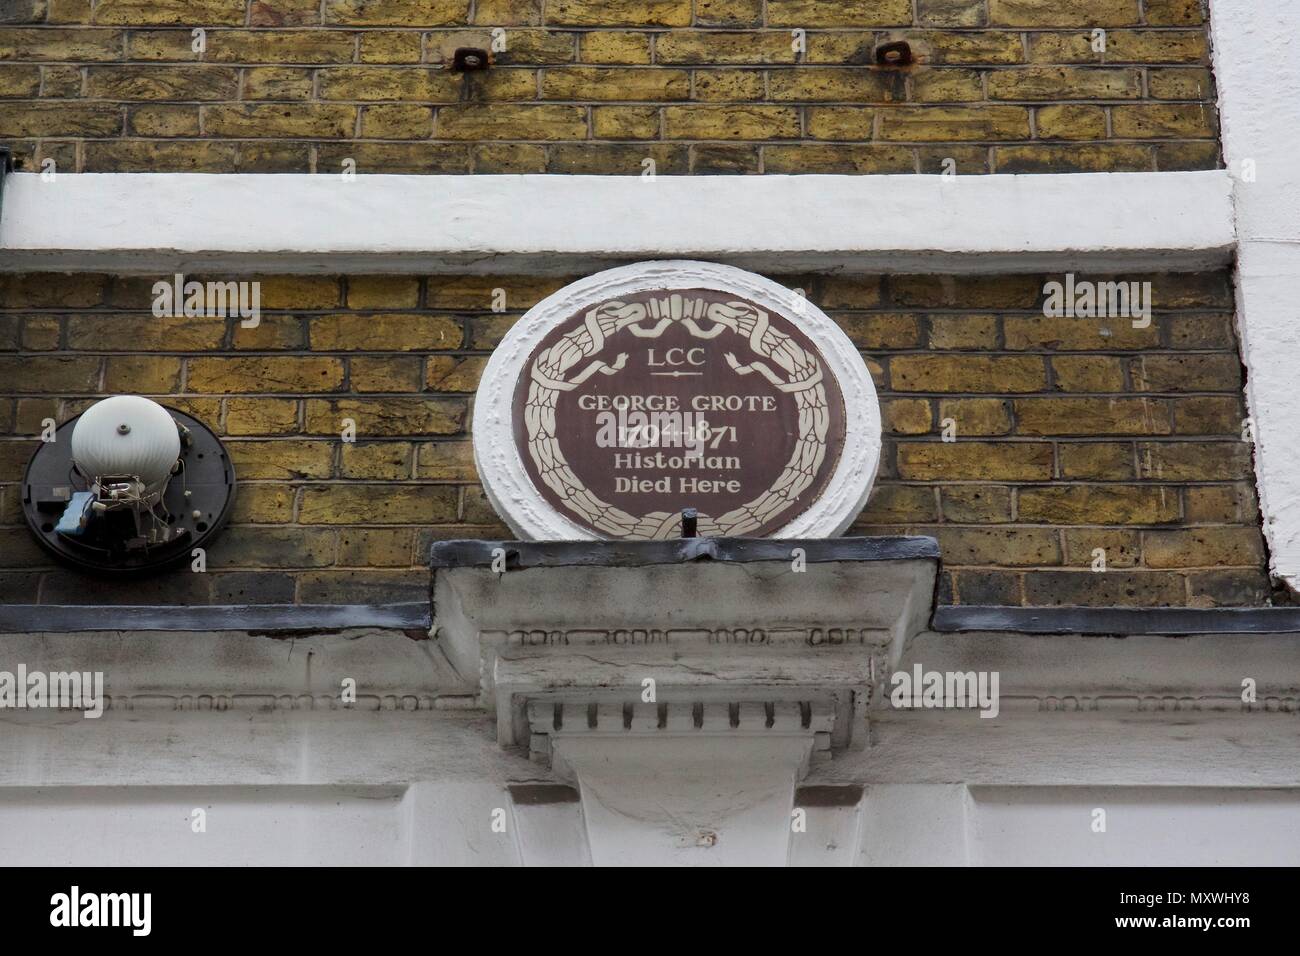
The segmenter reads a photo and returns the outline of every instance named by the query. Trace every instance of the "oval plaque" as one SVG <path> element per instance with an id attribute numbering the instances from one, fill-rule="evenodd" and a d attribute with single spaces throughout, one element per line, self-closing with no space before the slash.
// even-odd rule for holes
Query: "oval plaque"
<path id="1" fill-rule="evenodd" d="M 487 365 L 476 402 L 474 426 L 475 457 L 488 497 L 516 533 L 525 538 L 663 539 L 679 535 L 682 509 L 697 509 L 699 534 L 710 536 L 827 536 L 840 533 L 865 502 L 879 457 L 879 412 L 869 374 L 851 343 L 827 317 L 796 293 L 751 273 L 710 263 L 654 262 L 607 271 L 567 287 L 537 305 L 510 331 Z"/>

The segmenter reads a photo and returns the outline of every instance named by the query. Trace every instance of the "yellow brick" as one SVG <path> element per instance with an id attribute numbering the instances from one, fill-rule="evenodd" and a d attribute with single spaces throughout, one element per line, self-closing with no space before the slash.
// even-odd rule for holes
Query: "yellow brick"
<path id="1" fill-rule="evenodd" d="M 888 102 L 905 99 L 906 95 L 901 76 L 895 74 L 875 73 L 859 69 L 813 68 L 796 68 L 772 71 L 769 81 L 770 98 L 775 101 L 815 102 L 820 101 L 863 103 Z"/>
<path id="2" fill-rule="evenodd" d="M 1091 568 L 1096 560 L 1095 549 L 1101 549 L 1104 553 L 1105 569 L 1135 567 L 1138 563 L 1141 551 L 1139 532 L 1110 529 L 1089 529 L 1085 530 L 1069 530 L 1064 533 L 1065 545 L 1065 565 Z"/>
<path id="3" fill-rule="evenodd" d="M 975 315 L 957 316 L 935 315 L 930 317 L 929 347 L 933 349 L 992 349 L 998 347 L 998 328 L 997 317 L 990 315 Z"/>
<path id="4" fill-rule="evenodd" d="M 1017 498 L 1017 514 L 1020 521 L 1056 525 L 1161 524 L 1179 521 L 1181 507 L 1179 492 L 1177 488 L 1115 485 L 1067 485 L 1054 487 L 1020 489 Z"/>
<path id="5" fill-rule="evenodd" d="M 113 356 L 106 361 L 104 387 L 106 392 L 160 395 L 178 390 L 181 376 L 181 363 L 179 358 L 155 356 Z"/>
<path id="6" fill-rule="evenodd" d="M 1048 443 L 1006 442 L 932 442 L 901 442 L 897 448 L 899 476 L 906 479 L 921 480 L 937 480 L 1045 481 L 1052 477 L 1053 463 L 1052 445 Z"/>
<path id="7" fill-rule="evenodd" d="M 244 398 L 231 398 L 226 400 L 225 432 L 231 435 L 285 435 L 295 433 L 298 428 L 298 402 L 292 399 Z"/>
<path id="8" fill-rule="evenodd" d="M 245 17 L 245 0 L 99 0 L 94 9 L 94 21 L 99 24 L 122 25 L 170 25 L 193 26 L 243 24 Z"/>
<path id="9" fill-rule="evenodd" d="M 1127 318 L 1113 319 L 1051 317 L 1041 316 L 1007 316 L 1003 322 L 1006 347 L 1012 350 L 1042 349 L 1071 351 L 1076 350 L 1111 350 L 1153 348 L 1159 344 L 1159 330 L 1155 322 L 1144 328 L 1134 327 L 1132 320 Z"/>
<path id="10" fill-rule="evenodd" d="M 1147 21 L 1150 25 L 1167 26 L 1198 25 L 1204 22 L 1201 0 L 1145 0 L 1145 6 Z"/>
<path id="11" fill-rule="evenodd" d="M 416 278 L 401 276 L 350 276 L 347 281 L 347 304 L 350 309 L 398 309 L 415 308 L 419 303 L 420 281 Z"/>
<path id="12" fill-rule="evenodd" d="M 1144 564 L 1153 568 L 1223 567 L 1258 566 L 1265 560 L 1260 531 L 1256 528 L 1206 527 L 1186 529 L 1148 532 L 1143 535 Z"/>
<path id="13" fill-rule="evenodd" d="M 567 26 L 684 26 L 691 22 L 691 0 L 550 0 L 546 8 L 546 16 L 549 24 Z"/>
<path id="14" fill-rule="evenodd" d="M 357 439 L 411 435 L 420 436 L 457 434 L 464 429 L 467 407 L 464 399 L 421 397 L 387 397 L 328 400 L 308 399 L 306 406 L 306 432 L 310 434 L 342 434 L 345 418 L 354 421 Z"/>
<path id="15" fill-rule="evenodd" d="M 1106 27 L 1136 25 L 1140 18 L 1138 0 L 1085 0 L 1081 2 L 1063 2 L 1059 0 L 989 0 L 989 23 L 995 26 L 1052 27 Z"/>
<path id="16" fill-rule="evenodd" d="M 726 107 L 704 106 L 669 106 L 665 108 L 666 136 L 670 139 L 753 140 L 760 139 L 789 139 L 799 137 L 799 116 L 796 108 L 759 105 L 738 105 Z"/>
<path id="17" fill-rule="evenodd" d="M 462 80 L 444 69 L 433 69 L 422 67 L 337 67 L 320 71 L 320 97 L 325 100 L 371 101 L 413 101 L 441 103 L 455 103 L 461 98 Z"/>
<path id="18" fill-rule="evenodd" d="M 123 56 L 123 31 L 106 29 L 20 28 L 0 29 L 0 60 L 23 61 L 95 62 L 117 60 Z"/>
<path id="19" fill-rule="evenodd" d="M 659 112 L 657 107 L 649 106 L 599 106 L 592 109 L 593 135 L 602 139 L 656 139 L 659 133 Z"/>
<path id="20" fill-rule="evenodd" d="M 265 309 L 322 309 L 336 307 L 340 301 L 340 282 L 334 277 L 281 275 L 260 278 L 261 306 Z"/>
<path id="21" fill-rule="evenodd" d="M 253 441 L 228 441 L 227 446 L 238 477 L 242 479 L 265 479 L 288 480 L 307 478 L 328 478 L 332 475 L 334 453 L 332 443 L 324 440 L 287 440 Z"/>
<path id="22" fill-rule="evenodd" d="M 343 170 L 345 161 L 351 160 L 357 173 L 430 173 L 449 174 L 470 172 L 467 146 L 460 144 L 430 144 L 426 142 L 351 142 L 335 144 L 321 144 L 317 146 L 317 172 Z"/>
<path id="23" fill-rule="evenodd" d="M 712 26 L 756 26 L 762 23 L 763 15 L 763 0 L 696 0 L 696 22 L 701 25 Z"/>
<path id="24" fill-rule="evenodd" d="M 1136 398 L 1042 398 L 1038 399 L 1014 399 L 1018 433 L 1022 435 L 1156 435 L 1169 434 L 1171 430 L 1168 403 L 1159 400 Z"/>
<path id="25" fill-rule="evenodd" d="M 662 175 L 681 175 L 688 171 L 689 154 L 686 146 L 658 143 L 631 145 L 602 143 L 596 144 L 562 144 L 551 147 L 546 169 L 549 173 L 595 175 L 641 175 L 647 167 L 644 162 L 648 159 L 654 162 L 656 173 Z"/>
<path id="26" fill-rule="evenodd" d="M 136 136 L 165 137 L 198 136 L 201 132 L 198 107 L 174 106 L 145 106 L 131 109 L 128 115 L 128 130 Z"/>
<path id="27" fill-rule="evenodd" d="M 999 436 L 1010 434 L 1012 427 L 1009 403 L 1001 399 L 978 399 L 947 399 L 940 401 L 938 416 L 942 428 L 945 420 L 951 420 L 955 430 L 954 437 Z"/>
<path id="28" fill-rule="evenodd" d="M 937 511 L 934 488 L 921 486 L 876 484 L 865 508 L 856 520 L 876 524 L 905 524 L 918 521 L 937 521 Z"/>
<path id="29" fill-rule="evenodd" d="M 791 64 L 797 62 L 797 55 L 792 46 L 790 34 L 784 31 L 761 32 L 675 31 L 656 36 L 655 44 L 655 62 L 660 64 L 713 66 L 732 65 Z"/>
<path id="30" fill-rule="evenodd" d="M 43 77 L 42 95 L 47 98 L 74 98 L 80 96 L 83 84 L 81 66 L 64 66 L 50 65 L 39 69 Z M 35 69 L 34 67 L 13 67 L 14 70 L 25 71 Z M 20 80 L 25 90 L 31 90 L 27 80 Z M 35 95 L 32 91 L 14 95 Z"/>
<path id="31" fill-rule="evenodd" d="M 586 139 L 587 133 L 587 111 L 585 107 L 554 104 L 540 105 L 496 105 L 484 106 L 472 105 L 441 107 L 437 112 L 436 138 L 459 140 L 495 139 L 517 139 L 551 141 Z"/>
<path id="32" fill-rule="evenodd" d="M 385 63 L 389 64 L 420 63 L 422 56 L 421 33 L 410 31 L 367 31 L 360 35 L 359 61 L 363 63 Z"/>
<path id="33" fill-rule="evenodd" d="M 230 67 L 189 64 L 184 66 L 130 66 L 90 67 L 87 72 L 86 95 L 91 98 L 125 100 L 227 100 L 236 99 L 239 83 L 238 71 Z"/>
<path id="34" fill-rule="evenodd" d="M 313 88 L 312 72 L 310 70 L 280 67 L 254 67 L 245 71 L 245 77 L 243 98 L 251 100 L 303 100 L 311 97 Z"/>
<path id="35" fill-rule="evenodd" d="M 371 138 L 392 139 L 428 139 L 433 133 L 433 110 L 429 107 L 401 104 L 387 104 L 365 107 L 362 111 L 362 136 Z"/>
<path id="36" fill-rule="evenodd" d="M 0 113 L 0 136 L 23 137 L 67 136 L 78 137 L 101 137 L 118 135 L 122 128 L 121 107 L 107 104 L 85 105 L 65 105 L 61 102 L 9 104 Z"/>
<path id="37" fill-rule="evenodd" d="M 371 443 L 344 443 L 342 447 L 340 475 L 345 478 L 400 480 L 409 479 L 412 474 L 413 448 L 410 444 L 399 442 L 375 442 Z"/>
<path id="38" fill-rule="evenodd" d="M 68 320 L 67 345 L 71 350 L 121 351 L 210 351 L 220 348 L 225 336 L 226 320 L 218 317 L 155 317 L 149 314 L 137 315 L 94 314 L 70 316 Z"/>
<path id="39" fill-rule="evenodd" d="M 1207 104 L 1145 104 L 1138 106 L 1115 106 L 1112 111 L 1113 130 L 1116 137 L 1149 139 L 1154 138 L 1210 137 L 1216 136 L 1215 111 L 1213 105 Z"/>
<path id="40" fill-rule="evenodd" d="M 910 148 L 899 146 L 820 144 L 807 143 L 796 145 L 769 145 L 762 148 L 765 172 L 772 174 L 806 174 L 910 173 L 915 172 L 915 156 Z"/>
<path id="41" fill-rule="evenodd" d="M 912 0 L 767 0 L 768 25 L 773 26 L 804 27 L 845 27 L 866 28 L 910 25 L 912 21 Z"/>
<path id="42" fill-rule="evenodd" d="M 695 70 L 693 76 L 693 99 L 698 101 L 721 102 L 741 102 L 763 100 L 766 95 L 764 73 L 758 70 Z"/>
<path id="43" fill-rule="evenodd" d="M 312 350 L 320 351 L 407 351 L 460 348 L 463 335 L 460 323 L 443 315 L 386 313 L 372 314 L 342 314 L 313 317 L 308 324 Z"/>
<path id="44" fill-rule="evenodd" d="M 1044 139 L 1087 140 L 1106 138 L 1107 132 L 1105 111 L 1102 107 L 1075 105 L 1053 105 L 1039 108 L 1036 112 L 1037 136 Z"/>
<path id="45" fill-rule="evenodd" d="M 983 26 L 986 20 L 983 0 L 917 0 L 917 13 L 919 22 L 928 26 L 967 27 Z"/>
<path id="46" fill-rule="evenodd" d="M 477 481 L 478 477 L 474 463 L 473 446 L 471 442 L 461 441 L 425 442 L 418 446 L 416 478 L 430 480 Z"/>
<path id="47" fill-rule="evenodd" d="M 297 104 L 275 105 L 260 104 L 256 105 L 226 105 L 205 107 L 204 121 L 207 134 L 218 136 L 243 137 L 283 137 L 344 138 L 352 136 L 355 128 L 356 112 L 355 107 L 330 104 Z"/>
<path id="48" fill-rule="evenodd" d="M 454 487 L 435 485 L 356 484 L 309 486 L 303 489 L 298 519 L 302 524 L 362 524 L 369 525 L 402 524 L 424 525 L 457 520 L 457 492 Z"/>
<path id="49" fill-rule="evenodd" d="M 1124 390 L 1124 379 L 1122 362 L 1119 358 L 1104 356 L 1058 356 L 1051 359 L 1057 390 L 1065 392 L 1119 392 Z"/>
<path id="50" fill-rule="evenodd" d="M 918 347 L 920 338 L 917 317 L 904 314 L 882 313 L 841 313 L 831 316 L 854 344 L 861 349 L 897 349 Z"/>
<path id="51" fill-rule="evenodd" d="M 510 143 L 491 143 L 472 146 L 473 172 L 498 174 L 507 173 L 540 173 L 545 171 L 546 163 L 546 147 L 541 145 Z"/>
<path id="52" fill-rule="evenodd" d="M 890 382 L 895 391 L 954 392 L 980 392 L 1021 393 L 1039 391 L 1045 386 L 1045 371 L 1042 359 L 1036 356 L 1018 356 L 996 357 L 957 355 L 894 356 L 890 361 Z"/>
<path id="53" fill-rule="evenodd" d="M 1030 60 L 1039 63 L 1133 63 L 1144 64 L 1167 63 L 1202 63 L 1208 59 L 1208 46 L 1205 31 L 1153 31 L 1111 30 L 1106 33 L 1106 48 L 1104 54 L 1095 50 L 1091 31 L 1076 31 L 1065 33 L 1035 33 L 1030 36 Z"/>
<path id="54" fill-rule="evenodd" d="M 205 59 L 211 62 L 228 63 L 262 63 L 276 65 L 350 63 L 354 55 L 354 40 L 351 34 L 338 31 L 286 30 L 267 31 L 225 30 L 210 34 Z M 187 59 L 190 40 L 188 34 L 171 31 L 155 38 L 150 38 L 150 48 L 163 43 L 167 59 L 175 58 L 178 51 Z M 147 51 L 136 54 L 137 36 L 132 34 L 132 56 L 138 58 L 149 58 Z"/>
<path id="55" fill-rule="evenodd" d="M 961 523 L 1005 523 L 1011 520 L 1011 492 L 1009 488 L 993 485 L 961 485 L 941 488 L 941 508 L 945 521 Z"/>
<path id="56" fill-rule="evenodd" d="M 412 562 L 414 532 L 410 529 L 384 529 L 346 528 L 339 531 L 339 548 L 337 564 L 346 567 L 408 567 Z"/>
<path id="57" fill-rule="evenodd" d="M 925 107 L 894 107 L 880 111 L 880 138 L 885 140 L 918 142 L 952 140 L 1003 140 L 1026 139 L 1029 135 L 1029 114 L 1026 108 L 1003 106 L 971 107 L 955 106 L 929 106 Z M 824 108 L 816 108 L 810 112 L 817 114 L 825 112 Z"/>
<path id="58" fill-rule="evenodd" d="M 642 65 L 651 63 L 650 46 L 650 34 L 634 32 L 614 31 L 586 32 L 580 35 L 579 58 L 582 62 L 594 64 L 619 64 Z"/>
<path id="59" fill-rule="evenodd" d="M 302 323 L 296 316 L 274 315 L 263 315 L 256 326 L 246 327 L 241 320 L 232 320 L 233 332 L 232 341 L 235 349 L 263 351 L 268 350 L 299 349 L 306 347 L 306 339 Z"/>
<path id="60" fill-rule="evenodd" d="M 1148 71 L 1148 86 L 1151 97 L 1156 99 L 1175 100 L 1203 100 L 1212 99 L 1214 92 L 1214 84 L 1209 71 L 1204 69 L 1174 69 L 1153 69 Z"/>
<path id="61" fill-rule="evenodd" d="M 38 97 L 41 87 L 41 68 L 36 66 L 2 66 L 0 70 L 0 97 L 12 98 L 31 97 Z"/>
<path id="62" fill-rule="evenodd" d="M 235 500 L 232 512 L 232 524 L 254 523 L 290 523 L 293 519 L 293 512 L 297 489 L 291 486 L 277 484 L 249 484 L 241 486 Z"/>
<path id="63" fill-rule="evenodd" d="M 1170 392 L 1183 391 L 1220 391 L 1237 392 L 1242 386 L 1242 372 L 1240 359 L 1235 354 L 1193 354 L 1144 356 L 1132 362 L 1131 371 L 1134 391 Z"/>
<path id="64" fill-rule="evenodd" d="M 996 172 L 1004 173 L 1100 172 L 1104 171 L 1125 172 L 1150 171 L 1153 166 L 1153 155 L 1148 147 L 1129 144 L 1090 143 L 1078 145 L 1049 145 L 999 146 L 995 148 Z"/>
<path id="65" fill-rule="evenodd" d="M 1042 287 L 1042 280 L 1032 276 L 938 276 L 894 275 L 889 278 L 890 293 L 896 305 L 910 307 L 928 307 L 954 309 L 1024 309 L 1037 307 Z"/>
<path id="66" fill-rule="evenodd" d="M 494 25 L 538 24 L 542 22 L 542 14 L 543 0 L 477 0 L 474 9 L 474 22 L 479 24 Z"/>
<path id="67" fill-rule="evenodd" d="M 688 71 L 662 68 L 632 68 L 564 67 L 544 70 L 542 77 L 542 98 L 552 100 L 593 100 L 660 101 L 689 99 L 690 77 Z"/>
<path id="68" fill-rule="evenodd" d="M 249 10 L 249 25 L 256 27 L 278 27 L 302 25 L 316 25 L 320 19 L 320 5 L 318 0 L 252 0 Z"/>
<path id="69" fill-rule="evenodd" d="M 193 358 L 187 362 L 187 388 L 191 391 L 210 394 L 237 393 L 289 393 L 334 391 L 341 387 L 344 379 L 343 364 L 339 359 L 320 357 L 251 357 Z"/>
<path id="70" fill-rule="evenodd" d="M 420 392 L 423 382 L 421 358 L 414 356 L 356 356 L 349 361 L 351 390 L 360 393 L 387 392 Z"/>
<path id="71" fill-rule="evenodd" d="M 983 78 L 980 71 L 967 69 L 947 68 L 948 69 L 923 70 L 915 73 L 912 79 L 913 85 L 912 99 L 917 102 L 968 102 L 984 100 Z"/>
<path id="72" fill-rule="evenodd" d="M 993 71 L 988 78 L 988 95 L 991 100 L 1033 100 L 1136 99 L 1141 97 L 1141 78 L 1139 70 L 1083 67 L 1055 66 Z"/>
<path id="73" fill-rule="evenodd" d="M 1244 412 L 1241 397 L 1206 396 L 1181 399 L 1173 402 L 1175 430 L 1180 435 L 1237 436 L 1241 434 Z"/>
<path id="74" fill-rule="evenodd" d="M 467 23 L 470 4 L 465 0 L 325 0 L 324 23 L 357 26 L 433 26 Z"/>
<path id="75" fill-rule="evenodd" d="M 437 392 L 475 392 L 488 358 L 479 356 L 433 356 L 428 359 L 425 384 L 427 390 Z"/>
<path id="76" fill-rule="evenodd" d="M 23 320 L 21 336 L 22 348 L 29 351 L 45 351 L 60 348 L 61 325 L 57 316 L 32 316 Z"/>
<path id="77" fill-rule="evenodd" d="M 1061 556 L 1058 532 L 1053 529 L 1009 528 L 954 528 L 950 526 L 942 526 L 935 530 L 945 562 L 954 565 L 992 565 L 1004 567 L 1026 567 L 1060 564 Z"/>
<path id="78" fill-rule="evenodd" d="M 572 278 L 523 276 L 440 276 L 430 276 L 427 282 L 427 305 L 431 308 L 459 310 L 486 311 L 493 309 L 498 296 L 495 290 L 500 289 L 502 308 L 509 310 L 527 309 L 572 281 Z M 494 342 L 486 345 L 475 343 L 469 346 L 476 349 L 494 347 Z"/>

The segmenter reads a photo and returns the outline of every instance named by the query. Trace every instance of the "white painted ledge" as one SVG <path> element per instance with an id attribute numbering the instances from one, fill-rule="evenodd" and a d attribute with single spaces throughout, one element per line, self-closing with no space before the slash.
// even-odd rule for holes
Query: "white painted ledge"
<path id="1" fill-rule="evenodd" d="M 1262 8 L 1256 0 L 1212 0 L 1211 26 L 1225 159 L 1233 179 L 1235 212 L 1239 243 L 1237 266 L 1237 307 L 1244 362 L 1248 371 L 1247 397 L 1254 430 L 1257 483 L 1273 572 L 1295 590 L 1300 590 L 1300 394 L 1296 386 L 1300 357 L 1300 324 L 1296 302 L 1300 287 L 1300 114 L 1296 104 L 1300 85 L 1300 0 L 1278 0 Z"/>
<path id="2" fill-rule="evenodd" d="M 10 175 L 6 180 L 0 224 L 0 271 L 45 269 L 151 273 L 176 270 L 317 273 L 357 271 L 587 274 L 603 267 L 640 259 L 691 258 L 717 261 L 761 272 L 838 271 L 913 271 L 966 273 L 1207 268 L 1230 262 L 1234 244 L 1231 183 L 1225 171 L 963 176 L 839 176 L 631 177 L 540 175 L 506 176 L 361 175 L 345 183 L 335 175 L 181 174 L 61 174 L 51 183 L 34 173 Z"/>

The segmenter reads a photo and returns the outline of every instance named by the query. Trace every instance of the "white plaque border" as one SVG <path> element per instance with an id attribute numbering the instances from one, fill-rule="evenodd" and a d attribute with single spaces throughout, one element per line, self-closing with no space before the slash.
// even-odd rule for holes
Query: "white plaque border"
<path id="1" fill-rule="evenodd" d="M 732 293 L 793 321 L 816 346 L 839 385 L 845 405 L 845 440 L 836 469 L 816 502 L 770 536 L 778 538 L 833 537 L 843 533 L 865 505 L 879 466 L 881 446 L 881 413 L 874 385 L 863 359 L 847 336 L 828 316 L 798 292 L 756 274 L 727 265 L 691 260 L 653 260 L 607 270 L 573 282 L 536 304 L 507 333 L 486 364 L 474 402 L 472 433 L 475 464 L 487 497 L 498 514 L 520 540 L 593 540 L 601 538 L 551 505 L 531 481 L 514 439 L 512 407 L 515 389 L 535 348 L 552 329 L 582 310 L 619 296 L 648 291 L 698 288 Z"/>

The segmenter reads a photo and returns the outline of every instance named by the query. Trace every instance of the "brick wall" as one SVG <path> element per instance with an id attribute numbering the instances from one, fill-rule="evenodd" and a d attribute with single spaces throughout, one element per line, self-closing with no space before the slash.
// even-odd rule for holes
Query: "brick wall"
<path id="1" fill-rule="evenodd" d="M 7 0 L 0 4 L 0 135 L 30 167 L 48 156 L 64 171 L 334 172 L 352 158 L 359 172 L 490 173 L 525 172 L 641 174 L 648 158 L 660 173 L 883 173 L 940 171 L 950 158 L 957 173 L 1201 169 L 1219 166 L 1213 86 L 1201 0 Z M 506 48 L 487 72 L 454 75 L 446 65 L 457 47 L 489 47 L 493 27 L 503 28 Z M 906 69 L 878 69 L 873 60 L 877 43 L 909 40 L 918 62 Z M 806 31 L 806 53 L 792 50 L 792 30 Z M 1092 48 L 1095 28 L 1106 30 L 1106 52 Z M 203 53 L 193 51 L 195 27 L 205 30 Z"/>
<path id="2" fill-rule="evenodd" d="M 373 602 L 424 599 L 426 552 L 435 537 L 510 537 L 480 493 L 466 431 L 470 400 L 486 357 L 521 311 L 569 280 L 524 278 L 279 277 L 262 280 L 262 325 L 252 330 L 215 318 L 156 318 L 150 314 L 152 278 L 36 275 L 0 277 L 0 480 L 0 601 L 156 603 Z M 1043 277 L 784 277 L 830 313 L 863 351 L 880 390 L 887 429 L 881 475 L 857 532 L 936 534 L 944 552 L 943 600 L 964 603 L 1170 605 L 1258 604 L 1269 596 L 1249 445 L 1242 439 L 1243 401 L 1228 274 L 1150 276 L 1157 312 L 1147 330 L 1123 320 L 1043 317 Z M 17 487 L 44 417 L 66 420 L 97 396 L 120 392 L 145 393 L 199 417 L 224 436 L 240 480 L 234 521 L 210 550 L 208 574 L 182 571 L 123 589 L 51 565 L 22 526 Z M 506 289 L 508 313 L 492 313 L 493 288 Z M 357 442 L 340 441 L 343 418 L 357 421 Z M 1106 572 L 1093 572 L 1096 548 L 1105 549 Z M 943 441 L 946 419 L 957 440 Z"/>

